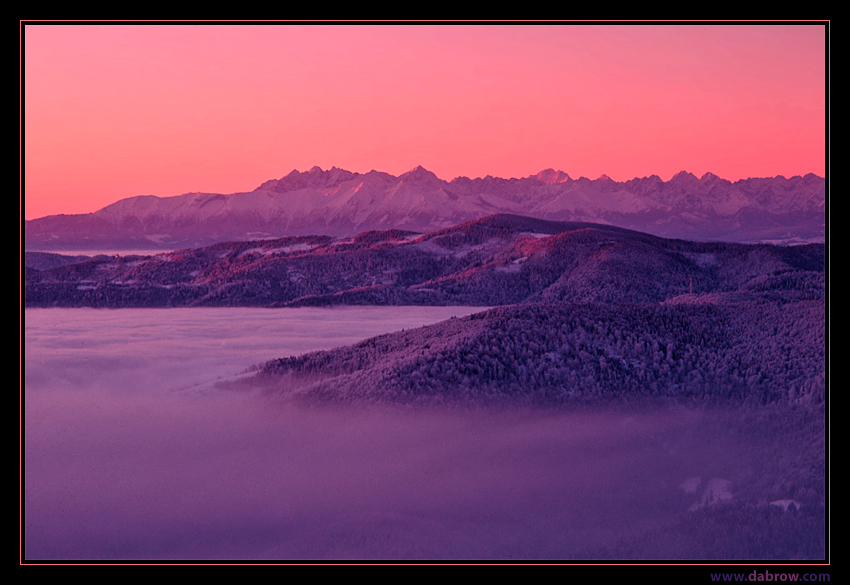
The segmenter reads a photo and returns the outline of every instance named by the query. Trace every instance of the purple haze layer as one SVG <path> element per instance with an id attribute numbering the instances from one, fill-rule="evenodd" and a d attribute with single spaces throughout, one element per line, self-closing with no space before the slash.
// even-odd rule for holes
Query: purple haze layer
<path id="1" fill-rule="evenodd" d="M 392 407 L 300 408 L 257 393 L 219 391 L 210 383 L 265 359 L 352 342 L 385 331 L 416 326 L 481 309 L 453 307 L 371 307 L 335 309 L 194 309 L 143 310 L 39 309 L 26 310 L 24 558 L 29 559 L 562 559 L 672 521 L 693 503 L 680 487 L 693 476 L 732 478 L 751 472 L 755 456 L 735 446 L 731 438 L 709 433 L 706 412 L 578 413 L 401 409 Z"/>

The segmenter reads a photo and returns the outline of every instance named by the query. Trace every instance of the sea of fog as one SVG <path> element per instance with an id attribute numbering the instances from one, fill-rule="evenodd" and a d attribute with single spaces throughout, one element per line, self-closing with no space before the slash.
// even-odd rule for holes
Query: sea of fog
<path id="1" fill-rule="evenodd" d="M 410 409 L 397 407 L 296 407 L 260 393 L 217 390 L 214 384 L 264 360 L 352 343 L 376 334 L 419 326 L 482 309 L 451 307 L 283 309 L 25 309 L 23 529 L 25 559 L 179 559 L 317 559 L 564 559 L 670 521 L 694 503 L 682 489 L 693 476 L 725 477 L 747 462 L 722 437 L 708 441 L 698 431 L 703 413 L 684 411 L 629 413 Z"/>

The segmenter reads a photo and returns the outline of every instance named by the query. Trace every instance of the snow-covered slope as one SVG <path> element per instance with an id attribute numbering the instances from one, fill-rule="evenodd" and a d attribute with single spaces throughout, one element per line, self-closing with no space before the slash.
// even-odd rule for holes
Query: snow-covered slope
<path id="1" fill-rule="evenodd" d="M 448 182 L 419 166 L 397 177 L 381 172 L 355 173 L 334 167 L 327 171 L 314 167 L 306 172 L 293 171 L 280 179 L 267 181 L 252 191 L 229 194 L 189 193 L 174 197 L 141 196 L 124 199 L 91 214 L 47 217 L 25 222 L 26 249 L 38 250 L 86 248 L 191 247 L 223 241 L 299 235 L 350 235 L 371 230 L 398 229 L 427 232 L 498 213 L 510 213 L 562 221 L 589 221 L 620 226 L 666 237 L 700 240 L 800 242 L 824 240 L 825 227 L 825 180 L 814 175 L 753 179 L 731 182 L 709 173 L 700 178 L 684 171 L 665 182 L 655 175 L 619 183 L 605 176 L 592 180 L 549 169 L 521 179 L 460 177 Z"/>
<path id="2" fill-rule="evenodd" d="M 302 236 L 223 243 L 143 257 L 103 257 L 74 265 L 36 267 L 26 273 L 26 306 L 291 306 L 339 304 L 464 305 L 490 306 L 523 302 L 597 302 L 690 304 L 696 297 L 707 303 L 706 295 L 733 295 L 791 300 L 822 298 L 824 287 L 824 245 L 783 246 L 688 242 L 668 239 L 602 224 L 549 221 L 502 213 L 424 234 L 403 230 L 367 231 L 354 237 Z"/>

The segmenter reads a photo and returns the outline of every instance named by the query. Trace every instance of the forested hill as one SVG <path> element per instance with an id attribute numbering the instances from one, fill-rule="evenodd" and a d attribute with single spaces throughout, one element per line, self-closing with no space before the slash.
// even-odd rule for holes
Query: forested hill
<path id="1" fill-rule="evenodd" d="M 644 401 L 648 398 L 706 401 L 721 404 L 797 404 L 808 409 L 823 406 L 825 385 L 824 300 L 783 303 L 724 300 L 694 297 L 656 305 L 548 303 L 533 303 L 496 308 L 418 329 L 375 337 L 353 346 L 271 361 L 260 367 L 256 381 L 285 394 L 334 401 L 452 402 L 459 401 L 564 404 Z"/>
<path id="2" fill-rule="evenodd" d="M 546 221 L 513 215 L 497 215 L 426 234 L 392 230 L 364 233 L 348 239 L 325 236 L 295 236 L 277 239 L 227 243 L 148 256 L 97 257 L 85 261 L 48 267 L 45 257 L 25 268 L 25 306 L 157 307 L 176 306 L 317 306 L 338 304 L 495 306 L 527 302 L 659 303 L 682 295 L 737 294 L 786 300 L 818 299 L 824 297 L 825 245 L 783 246 L 693 242 L 667 239 L 600 224 Z"/>

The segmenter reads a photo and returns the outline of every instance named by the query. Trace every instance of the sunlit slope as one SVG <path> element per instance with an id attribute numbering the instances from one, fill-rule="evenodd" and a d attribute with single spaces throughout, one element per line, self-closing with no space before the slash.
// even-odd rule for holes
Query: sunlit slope
<path id="1" fill-rule="evenodd" d="M 106 307 L 162 306 L 316 306 L 344 304 L 401 305 L 503 305 L 527 301 L 558 302 L 655 303 L 690 294 L 737 293 L 789 299 L 822 298 L 824 288 L 825 249 L 819 244 L 792 247 L 694 242 L 671 240 L 600 224 L 544 221 L 515 215 L 497 215 L 425 234 L 398 230 L 364 233 L 351 238 L 309 236 L 219 244 L 144 257 L 104 257 L 42 270 L 26 268 L 26 306 L 83 306 Z"/>

